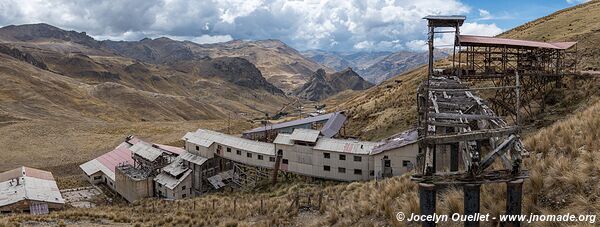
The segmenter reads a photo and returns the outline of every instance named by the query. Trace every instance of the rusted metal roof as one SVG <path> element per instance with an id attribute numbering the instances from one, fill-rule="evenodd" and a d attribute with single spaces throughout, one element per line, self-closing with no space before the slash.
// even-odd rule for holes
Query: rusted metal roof
<path id="1" fill-rule="evenodd" d="M 418 140 L 418 133 L 416 129 L 411 129 L 392 136 L 385 140 L 383 144 L 377 146 L 371 151 L 371 155 L 377 154 L 383 152 L 394 149 L 406 146 L 417 142 Z"/>
<path id="2" fill-rule="evenodd" d="M 184 152 L 184 150 L 180 148 L 168 146 L 160 144 L 154 144 L 157 148 L 152 147 L 152 144 L 143 141 L 135 137 L 133 137 L 118 145 L 115 149 L 100 156 L 81 165 L 80 164 L 80 168 L 89 176 L 99 171 L 114 181 L 115 179 L 115 170 L 118 165 L 123 164 L 133 164 L 134 162 L 132 158 L 132 152 L 131 148 L 137 144 L 143 143 L 145 146 L 137 145 L 143 147 L 149 147 L 158 150 L 162 152 L 166 152 L 174 154 L 180 154 Z"/>
<path id="3" fill-rule="evenodd" d="M 144 142 L 139 142 L 128 149 L 134 152 L 132 153 L 147 160 L 152 162 L 154 161 L 163 154 L 163 153 L 164 152 L 157 148 L 152 146 L 151 144 Z"/>
<path id="4" fill-rule="evenodd" d="M 460 35 L 458 40 L 461 46 L 465 46 L 472 45 L 491 46 L 489 45 L 498 46 L 520 47 L 529 48 L 537 48 L 554 49 L 563 50 L 568 49 L 575 45 L 578 42 L 546 42 L 523 40 L 513 39 L 490 37 L 482 36 L 464 35 Z"/>

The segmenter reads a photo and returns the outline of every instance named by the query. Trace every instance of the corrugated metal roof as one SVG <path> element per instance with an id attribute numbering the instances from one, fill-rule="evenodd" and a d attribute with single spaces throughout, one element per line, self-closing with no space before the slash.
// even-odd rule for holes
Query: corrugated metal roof
<path id="1" fill-rule="evenodd" d="M 0 182 L 0 206 L 9 205 L 24 200 L 33 200 L 52 203 L 64 204 L 64 200 L 51 173 L 46 171 L 25 167 L 22 167 L 2 173 L 0 178 L 4 179 L 7 177 L 11 178 Z M 16 178 L 18 178 L 18 185 Z"/>
<path id="2" fill-rule="evenodd" d="M 321 130 L 321 134 L 326 138 L 330 138 L 334 136 L 339 133 L 340 130 L 343 126 L 346 120 L 347 119 L 345 115 L 340 112 L 337 112 L 328 120 Z"/>
<path id="3" fill-rule="evenodd" d="M 177 187 L 184 180 L 191 174 L 192 170 L 188 169 L 180 178 L 177 178 L 168 174 L 163 172 L 163 173 L 158 174 L 154 179 L 154 181 L 170 189 L 173 189 Z"/>
<path id="4" fill-rule="evenodd" d="M 290 127 L 300 125 L 302 125 L 315 122 L 327 120 L 334 116 L 335 116 L 336 113 L 340 113 L 341 112 L 335 112 L 335 113 L 331 113 L 317 116 L 300 119 L 281 123 L 264 126 L 256 128 L 243 132 L 245 134 L 250 133 L 263 132 L 267 130 L 271 130 Z"/>
<path id="5" fill-rule="evenodd" d="M 418 141 L 418 133 L 416 129 L 411 129 L 392 136 L 384 141 L 384 143 L 376 147 L 372 150 L 371 155 L 377 154 L 383 152 L 394 149 L 402 147 L 407 145 L 412 144 Z"/>
<path id="6" fill-rule="evenodd" d="M 217 175 L 207 178 L 207 179 L 213 187 L 213 188 L 218 189 L 227 185 L 226 184 L 224 181 L 225 180 L 229 180 L 233 178 L 233 170 L 227 170 L 229 171 L 222 172 L 217 174 Z"/>
<path id="7" fill-rule="evenodd" d="M 321 138 L 313 148 L 319 150 L 339 152 L 343 153 L 360 154 L 369 154 L 374 147 L 383 143 L 379 142 L 375 142 L 352 140 L 339 139 L 325 138 Z"/>
<path id="8" fill-rule="evenodd" d="M 486 45 L 493 45 L 510 46 L 519 47 L 538 48 L 555 49 L 564 50 L 570 48 L 578 42 L 544 42 L 524 40 L 513 39 L 490 37 L 481 36 L 465 35 L 460 35 L 458 40 L 461 45 L 471 45 L 475 44 Z"/>
<path id="9" fill-rule="evenodd" d="M 145 142 L 138 142 L 128 149 L 134 152 L 132 153 L 139 156 L 147 160 L 152 162 L 154 161 L 164 153 L 159 149 L 154 147 L 150 144 Z"/>
<path id="10" fill-rule="evenodd" d="M 182 139 L 195 144 L 199 146 L 206 147 L 210 147 L 214 141 L 209 140 L 201 138 L 202 137 L 195 136 L 195 132 L 187 132 Z"/>
<path id="11" fill-rule="evenodd" d="M 188 133 L 184 138 L 188 138 L 188 141 L 194 143 L 191 141 L 207 141 L 209 142 L 204 144 L 212 144 L 212 142 L 218 143 L 227 146 L 242 150 L 250 151 L 252 152 L 269 155 L 274 155 L 275 153 L 274 148 L 275 150 L 274 144 L 262 142 L 241 138 L 234 136 L 230 135 L 209 130 L 202 129 L 198 129 L 195 133 Z"/>
<path id="12" fill-rule="evenodd" d="M 138 145 L 138 147 L 133 149 L 143 149 L 139 146 L 148 146 L 152 148 L 152 144 L 143 141 L 135 137 L 133 137 L 127 141 L 120 143 L 115 149 L 100 156 L 79 166 L 87 175 L 91 175 L 99 171 L 114 181 L 115 179 L 115 170 L 118 165 L 123 164 L 133 164 L 132 154 L 134 153 L 129 149 L 136 145 L 142 143 L 145 145 Z M 164 145 L 160 144 L 154 144 L 161 149 L 153 148 L 162 152 L 162 151 L 175 154 L 182 153 L 185 151 L 183 149 Z"/>
<path id="13" fill-rule="evenodd" d="M 186 152 L 179 156 L 179 157 L 184 160 L 195 164 L 197 165 L 201 165 L 208 160 L 207 159 L 198 155 L 193 154 L 193 153 Z"/>
<path id="14" fill-rule="evenodd" d="M 273 142 L 273 143 L 278 144 L 292 145 L 294 144 L 290 137 L 291 137 L 291 134 L 279 133 Z"/>
<path id="15" fill-rule="evenodd" d="M 316 142 L 321 131 L 309 129 L 294 129 L 294 130 L 290 136 L 291 141 L 292 140 L 299 141 L 312 142 Z"/>
<path id="16" fill-rule="evenodd" d="M 183 159 L 180 157 L 178 157 L 172 162 L 168 165 L 164 167 L 163 168 L 162 170 L 167 173 L 173 176 L 177 176 L 183 173 L 189 169 L 187 167 L 183 165 Z"/>

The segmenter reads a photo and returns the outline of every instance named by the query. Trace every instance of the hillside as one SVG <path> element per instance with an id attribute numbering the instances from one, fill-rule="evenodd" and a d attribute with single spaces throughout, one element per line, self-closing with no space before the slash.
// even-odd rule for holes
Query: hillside
<path id="1" fill-rule="evenodd" d="M 246 59 L 257 67 L 268 81 L 279 88 L 288 92 L 302 85 L 306 82 L 311 79 L 312 72 L 324 67 L 303 56 L 297 51 L 278 40 L 243 41 L 236 40 L 223 43 L 209 44 L 198 44 L 187 41 L 178 41 L 163 37 L 155 39 L 145 39 L 138 41 L 102 41 L 102 45 L 118 54 L 149 63 L 173 65 L 181 61 L 200 59 L 207 57 L 213 58 L 226 57 L 238 57 Z"/>
<path id="2" fill-rule="evenodd" d="M 410 225 L 416 223 L 398 222 L 396 218 L 396 212 L 418 213 L 419 209 L 417 185 L 410 181 L 408 174 L 379 181 L 341 183 L 317 181 L 308 184 L 301 179 L 281 182 L 274 186 L 262 186 L 254 191 L 220 193 L 178 201 L 169 201 L 154 199 L 148 199 L 132 204 L 118 204 L 86 209 L 69 209 L 41 216 L 21 215 L 0 217 L 0 224 L 16 224 L 24 222 L 39 224 L 59 224 L 56 220 L 62 220 L 65 224 L 78 225 L 90 225 L 100 223 L 116 225 L 121 224 L 233 226 L 258 225 L 287 225 L 324 226 L 369 225 L 383 226 Z M 597 214 L 600 210 L 600 205 L 596 202 L 600 194 L 600 190 L 594 186 L 600 184 L 598 177 L 600 148 L 597 142 L 600 138 L 600 119 L 596 116 L 600 108 L 600 100 L 589 102 L 590 106 L 546 128 L 525 137 L 525 143 L 531 153 L 530 158 L 526 159 L 525 165 L 530 171 L 530 180 L 525 181 L 522 214 Z M 496 216 L 505 213 L 505 202 L 504 198 L 505 188 L 496 184 L 482 185 L 481 196 L 481 212 Z M 450 188 L 438 194 L 437 214 L 461 213 L 463 209 L 463 193 L 461 189 Z M 313 193 L 313 202 L 322 193 L 322 205 L 313 209 L 289 209 L 295 193 Z M 588 222 L 562 223 L 560 225 L 574 225 L 591 226 Z M 556 222 L 536 223 L 536 226 L 557 226 Z M 481 223 L 495 226 L 499 223 Z"/>
<path id="3" fill-rule="evenodd" d="M 314 75 L 312 80 L 308 82 L 294 92 L 294 94 L 298 97 L 313 101 L 319 101 L 328 97 L 347 90 L 354 90 L 352 91 L 364 90 L 374 85 L 366 81 L 350 68 L 348 68 L 339 72 L 328 74 L 322 69 L 317 70 Z"/>
<path id="4" fill-rule="evenodd" d="M 578 64 L 578 69 L 583 70 L 600 70 L 600 50 L 597 45 L 600 41 L 600 1 L 591 1 L 573 7 L 558 11 L 550 15 L 543 17 L 507 31 L 499 35 L 501 37 L 545 41 L 578 41 L 577 48 L 580 58 Z"/>

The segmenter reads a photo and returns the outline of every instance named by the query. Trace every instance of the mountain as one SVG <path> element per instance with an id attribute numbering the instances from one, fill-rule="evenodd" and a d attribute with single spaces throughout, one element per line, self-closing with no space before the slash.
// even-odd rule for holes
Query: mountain
<path id="1" fill-rule="evenodd" d="M 428 52 L 413 52 L 399 51 L 386 56 L 368 67 L 363 69 L 358 72 L 361 75 L 367 80 L 373 83 L 378 84 L 384 81 L 418 66 L 427 64 L 428 60 Z M 436 59 L 447 57 L 447 53 L 440 51 L 436 51 L 434 55 Z"/>
<path id="2" fill-rule="evenodd" d="M 374 85 L 366 81 L 350 68 L 331 74 L 326 74 L 325 70 L 320 69 L 315 72 L 313 79 L 294 92 L 296 96 L 313 101 L 319 101 L 343 91 L 350 90 L 365 90 Z"/>
<path id="3" fill-rule="evenodd" d="M 281 90 L 269 83 L 255 66 L 247 60 L 235 57 L 201 58 L 184 59 L 178 50 L 167 55 L 159 54 L 161 61 L 143 61 L 116 54 L 106 41 L 97 41 L 82 32 L 67 31 L 45 24 L 32 25 L 8 26 L 0 28 L 0 76 L 4 82 L 0 86 L 0 108 L 3 119 L 42 120 L 64 120 L 147 121 L 179 121 L 226 118 L 227 112 L 237 112 L 260 116 L 265 112 L 275 112 L 282 106 L 289 102 Z M 174 43 L 168 40 L 160 39 L 155 42 Z M 164 51 L 172 47 L 165 47 L 159 50 Z M 141 56 L 148 53 L 142 51 Z M 177 61 L 171 59 L 183 59 Z"/>
<path id="4" fill-rule="evenodd" d="M 427 52 L 413 52 L 409 51 L 391 52 L 341 52 L 318 50 L 310 50 L 302 52 L 302 54 L 319 63 L 339 71 L 349 67 L 356 69 L 358 74 L 371 83 L 378 84 L 394 76 L 413 68 L 428 63 Z M 436 59 L 442 58 L 449 55 L 441 50 L 436 53 Z"/>
<path id="5" fill-rule="evenodd" d="M 324 67 L 303 56 L 297 51 L 278 40 L 271 40 L 249 41 L 236 40 L 222 43 L 210 44 L 199 44 L 187 41 L 178 41 L 163 37 L 155 39 L 143 39 L 139 41 L 102 41 L 102 45 L 108 49 L 121 55 L 148 63 L 169 65 L 176 64 L 180 61 L 184 61 L 207 58 L 234 57 L 244 58 L 256 66 L 267 80 L 279 88 L 288 92 L 302 85 L 312 78 L 312 72 Z"/>
<path id="6" fill-rule="evenodd" d="M 343 70 L 349 67 L 359 70 L 365 69 L 389 55 L 393 52 L 339 52 L 335 51 L 315 50 L 307 50 L 307 51 L 300 52 L 305 56 L 313 60 L 318 63 L 329 67 L 337 71 Z"/>

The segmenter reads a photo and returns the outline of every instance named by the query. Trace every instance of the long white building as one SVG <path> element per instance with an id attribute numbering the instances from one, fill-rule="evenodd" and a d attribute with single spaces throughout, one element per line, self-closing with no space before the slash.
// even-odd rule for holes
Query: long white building
<path id="1" fill-rule="evenodd" d="M 216 158 L 233 161 L 247 165 L 271 169 L 275 168 L 278 156 L 281 156 L 278 170 L 319 178 L 346 181 L 366 180 L 395 175 L 400 175 L 411 170 L 416 163 L 416 157 L 418 150 L 416 132 L 408 131 L 397 135 L 387 140 L 379 142 L 372 142 L 349 139 L 338 139 L 324 137 L 319 130 L 305 129 L 294 129 L 292 133 L 279 133 L 273 143 L 260 142 L 203 129 L 187 133 L 184 137 L 186 151 L 190 154 L 209 159 Z M 231 169 L 226 166 L 221 166 L 220 170 Z M 196 175 L 197 181 L 202 181 L 201 177 Z"/>

